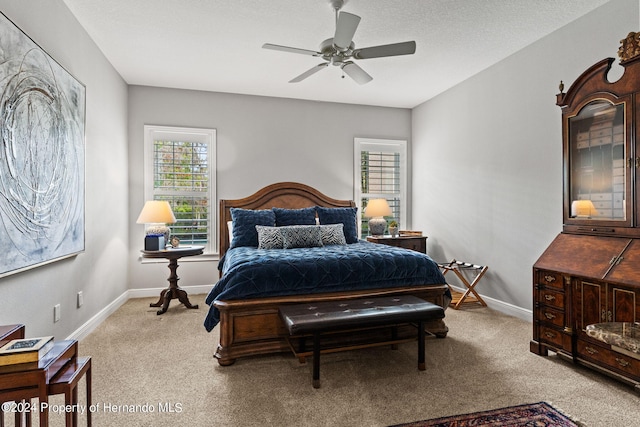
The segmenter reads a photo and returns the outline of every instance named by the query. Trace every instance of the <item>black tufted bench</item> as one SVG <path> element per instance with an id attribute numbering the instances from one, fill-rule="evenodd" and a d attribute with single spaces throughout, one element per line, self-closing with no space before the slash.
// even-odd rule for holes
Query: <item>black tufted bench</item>
<path id="1" fill-rule="evenodd" d="M 444 309 L 437 305 L 409 295 L 403 296 L 394 296 L 287 305 L 279 307 L 280 315 L 291 336 L 313 335 L 313 388 L 320 388 L 319 372 L 321 347 L 320 342 L 320 334 L 344 330 L 368 328 L 382 326 L 393 326 L 395 336 L 395 325 L 410 323 L 418 323 L 418 370 L 425 370 L 425 322 L 445 318 Z"/>

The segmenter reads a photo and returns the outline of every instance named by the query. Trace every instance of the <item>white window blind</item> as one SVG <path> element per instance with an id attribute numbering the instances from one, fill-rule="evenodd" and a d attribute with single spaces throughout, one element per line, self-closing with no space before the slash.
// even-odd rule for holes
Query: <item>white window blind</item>
<path id="1" fill-rule="evenodd" d="M 355 138 L 354 143 L 355 174 L 354 178 L 355 184 L 355 190 L 354 199 L 358 205 L 361 219 L 360 224 L 362 239 L 368 235 L 368 219 L 363 214 L 369 200 L 380 198 L 386 199 L 392 211 L 392 216 L 385 218 L 389 221 L 396 220 L 402 226 L 406 227 L 406 190 L 407 181 L 406 158 L 406 141 L 400 140 L 390 140 Z"/>
<path id="2" fill-rule="evenodd" d="M 152 126 L 145 126 L 145 149 L 146 153 L 145 172 L 146 200 L 165 200 L 169 202 L 178 222 L 170 225 L 171 233 L 179 238 L 182 245 L 205 245 L 205 252 L 216 252 L 216 238 L 215 215 L 212 202 L 215 198 L 215 130 L 209 129 L 175 128 Z"/>

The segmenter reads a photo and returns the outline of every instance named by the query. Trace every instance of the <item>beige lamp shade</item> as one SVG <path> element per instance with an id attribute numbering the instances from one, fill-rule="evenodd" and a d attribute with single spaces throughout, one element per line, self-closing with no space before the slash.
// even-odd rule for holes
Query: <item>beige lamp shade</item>
<path id="1" fill-rule="evenodd" d="M 586 218 L 591 217 L 598 214 L 592 201 L 590 200 L 573 200 L 571 207 L 571 217 Z"/>
<path id="2" fill-rule="evenodd" d="M 146 201 L 144 206 L 136 222 L 139 224 L 159 224 L 174 223 L 176 222 L 176 218 L 168 202 L 164 201 L 153 200 L 151 201 Z"/>
<path id="3" fill-rule="evenodd" d="M 365 209 L 364 214 L 365 217 L 381 217 L 388 216 L 392 215 L 392 211 L 386 199 L 371 199 L 368 203 Z"/>

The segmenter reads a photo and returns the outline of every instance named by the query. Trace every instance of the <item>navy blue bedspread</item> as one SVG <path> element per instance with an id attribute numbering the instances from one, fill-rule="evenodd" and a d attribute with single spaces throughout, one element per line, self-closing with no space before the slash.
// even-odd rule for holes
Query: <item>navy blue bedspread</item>
<path id="1" fill-rule="evenodd" d="M 426 255 L 415 251 L 384 245 L 361 241 L 354 244 L 292 249 L 260 249 L 249 247 L 240 247 L 228 250 L 221 261 L 223 275 L 205 299 L 210 308 L 204 324 L 207 331 L 211 331 L 219 322 L 219 310 L 212 305 L 215 300 L 232 300 L 279 296 L 397 287 L 412 285 L 445 284 L 445 279 L 434 261 Z"/>

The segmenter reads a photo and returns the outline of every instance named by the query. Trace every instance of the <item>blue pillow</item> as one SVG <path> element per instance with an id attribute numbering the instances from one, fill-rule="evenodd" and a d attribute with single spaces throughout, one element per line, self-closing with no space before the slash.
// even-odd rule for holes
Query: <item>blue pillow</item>
<path id="1" fill-rule="evenodd" d="M 353 207 L 343 208 L 327 208 L 318 206 L 316 209 L 318 215 L 319 221 L 321 225 L 330 224 L 337 224 L 342 223 L 344 228 L 343 229 L 345 237 L 347 243 L 358 243 L 357 220 L 357 208 Z"/>
<path id="2" fill-rule="evenodd" d="M 247 246 L 252 247 L 258 247 L 258 234 L 256 229 L 256 225 L 271 226 L 275 226 L 275 214 L 271 209 L 265 210 L 250 210 L 238 208 L 231 208 L 230 210 L 233 223 L 233 237 L 230 248 Z"/>
<path id="3" fill-rule="evenodd" d="M 275 215 L 275 220 L 276 226 L 305 225 L 316 225 L 316 207 L 308 207 L 310 208 L 294 209 L 273 208 Z"/>

